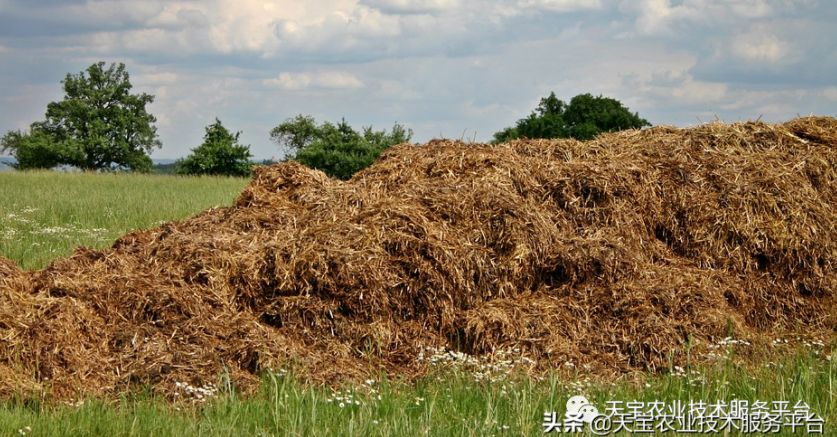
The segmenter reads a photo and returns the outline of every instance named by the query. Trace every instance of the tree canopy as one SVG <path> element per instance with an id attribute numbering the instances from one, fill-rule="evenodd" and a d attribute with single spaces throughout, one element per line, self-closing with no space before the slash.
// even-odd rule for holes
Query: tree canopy
<path id="1" fill-rule="evenodd" d="M 647 120 L 639 117 L 638 113 L 632 113 L 617 100 L 601 96 L 595 97 L 590 94 L 581 94 L 572 98 L 568 104 L 557 98 L 553 91 L 549 96 L 541 99 L 538 107 L 527 117 L 518 121 L 515 126 L 508 127 L 494 134 L 494 142 L 498 143 L 517 138 L 573 138 L 581 140 L 589 140 L 601 133 L 652 126 Z"/>
<path id="2" fill-rule="evenodd" d="M 105 70 L 105 62 L 98 62 L 76 75 L 68 74 L 62 82 L 65 95 L 62 101 L 48 103 L 45 121 L 32 123 L 29 133 L 9 131 L 3 138 L 3 151 L 10 151 L 18 161 L 18 168 L 48 168 L 58 165 L 71 165 L 84 170 L 103 170 L 126 169 L 143 172 L 149 172 L 153 164 L 148 154 L 161 146 L 155 126 L 156 118 L 146 111 L 146 106 L 154 101 L 154 97 L 147 94 L 130 94 L 131 84 L 124 64 L 112 64 Z"/>
<path id="3" fill-rule="evenodd" d="M 240 131 L 233 134 L 223 126 L 221 121 L 216 117 L 215 122 L 205 128 L 206 132 L 203 143 L 192 150 L 192 154 L 185 159 L 176 161 L 175 173 L 183 175 L 205 175 L 242 176 L 249 176 L 253 167 L 249 161 L 252 156 L 249 145 L 239 145 Z"/>
<path id="4" fill-rule="evenodd" d="M 287 154 L 295 154 L 310 145 L 311 143 L 320 133 L 314 117 L 300 114 L 293 118 L 289 118 L 279 125 L 273 128 L 270 133 L 271 139 Z"/>
<path id="5" fill-rule="evenodd" d="M 0 140 L 0 152 L 11 152 L 16 159 L 17 164 L 11 164 L 14 168 L 22 170 L 29 169 L 49 169 L 63 164 L 71 160 L 74 151 L 66 147 L 64 143 L 56 142 L 52 136 L 42 130 L 34 130 L 27 133 L 18 131 L 8 131 Z"/>
<path id="6" fill-rule="evenodd" d="M 304 164 L 309 167 L 321 170 L 330 176 L 345 180 L 373 163 L 383 151 L 392 145 L 409 142 L 413 134 L 412 129 L 406 129 L 396 122 L 391 131 L 373 131 L 371 126 L 363 128 L 361 132 L 356 131 L 343 119 L 336 125 L 328 122 L 318 125 L 313 117 L 300 115 L 288 120 L 271 130 L 271 138 L 282 148 L 289 153 L 289 157 Z"/>

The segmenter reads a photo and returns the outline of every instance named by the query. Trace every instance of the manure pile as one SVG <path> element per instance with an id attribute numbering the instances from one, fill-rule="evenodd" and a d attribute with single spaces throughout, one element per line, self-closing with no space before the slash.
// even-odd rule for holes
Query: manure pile
<path id="1" fill-rule="evenodd" d="M 262 370 L 292 366 L 298 374 L 316 381 L 359 378 L 382 369 L 393 374 L 419 374 L 425 364 L 417 358 L 428 347 L 448 347 L 477 356 L 517 348 L 541 370 L 571 362 L 595 372 L 659 371 L 684 362 L 689 341 L 692 363 L 729 335 L 755 343 L 804 332 L 830 342 L 834 335 L 837 250 L 837 119 L 811 116 L 776 125 L 757 122 L 706 125 L 687 129 L 663 127 L 601 135 L 593 141 L 525 140 L 497 146 L 438 140 L 422 146 L 400 145 L 387 150 L 373 166 L 344 183 L 292 162 L 257 169 L 251 183 L 229 208 L 210 209 L 191 218 L 124 235 L 108 250 L 81 249 L 40 271 L 26 272 L 0 256 L 0 396 L 43 390 L 59 397 L 118 392 L 146 383 L 163 393 L 172 393 L 178 381 L 198 386 L 227 374 L 240 388 L 252 388 Z"/>

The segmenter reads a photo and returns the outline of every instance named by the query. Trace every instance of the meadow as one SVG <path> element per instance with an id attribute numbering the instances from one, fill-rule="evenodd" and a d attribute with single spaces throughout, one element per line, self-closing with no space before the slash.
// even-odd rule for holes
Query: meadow
<path id="1" fill-rule="evenodd" d="M 99 174 L 72 172 L 7 172 L 0 172 L 0 254 L 15 261 L 23 268 L 33 270 L 43 268 L 54 258 L 69 256 L 75 247 L 85 246 L 97 249 L 107 248 L 119 237 L 132 230 L 154 227 L 165 221 L 184 219 L 207 208 L 228 205 L 250 180 L 244 178 L 200 177 L 183 178 L 172 176 L 130 174 Z"/>
<path id="2" fill-rule="evenodd" d="M 0 400 L 0 436 L 87 436 L 104 435 L 127 436 L 237 435 L 290 436 L 320 435 L 353 436 L 449 435 L 454 436 L 511 436 L 544 434 L 545 413 L 555 412 L 562 420 L 569 397 L 583 394 L 602 414 L 610 401 L 664 402 L 667 406 L 677 401 L 730 402 L 734 400 L 763 401 L 773 410 L 774 402 L 788 402 L 785 408 L 792 413 L 800 402 L 810 407 L 813 419 L 820 418 L 823 435 L 837 435 L 833 430 L 837 421 L 837 360 L 827 353 L 831 345 L 810 343 L 792 336 L 773 341 L 774 348 L 752 351 L 747 343 L 729 342 L 718 345 L 718 359 L 710 364 L 682 368 L 674 366 L 658 374 L 592 375 L 566 363 L 545 374 L 528 374 L 525 366 L 501 367 L 445 351 L 429 358 L 428 375 L 411 381 L 381 376 L 359 384 L 326 386 L 307 384 L 290 369 L 266 370 L 260 392 L 244 398 L 219 375 L 218 384 L 199 388 L 184 386 L 179 400 L 171 402 L 145 392 L 127 393 L 117 399 L 84 399 L 62 402 L 24 397 Z M 41 172 L 31 173 L 0 172 L 0 254 L 28 269 L 40 269 L 57 257 L 68 256 L 76 245 L 104 249 L 127 231 L 157 226 L 161 222 L 186 218 L 209 207 L 228 206 L 248 181 L 244 179 Z M 785 425 L 774 435 L 808 435 L 805 423 L 794 433 Z M 723 435 L 746 435 L 750 433 L 719 431 Z M 594 435 L 589 430 L 579 435 Z"/>

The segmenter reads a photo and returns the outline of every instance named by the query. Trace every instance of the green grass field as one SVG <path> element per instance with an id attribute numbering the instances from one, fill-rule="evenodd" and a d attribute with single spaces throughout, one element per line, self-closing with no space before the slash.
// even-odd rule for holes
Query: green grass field
<path id="1" fill-rule="evenodd" d="M 669 406 L 674 402 L 704 401 L 710 404 L 738 400 L 767 402 L 768 413 L 775 413 L 775 401 L 788 401 L 786 420 L 795 412 L 798 401 L 808 405 L 812 414 L 823 419 L 823 435 L 837 435 L 837 386 L 837 360 L 826 355 L 826 346 L 788 338 L 789 343 L 775 348 L 785 352 L 780 356 L 770 355 L 741 366 L 738 352 L 748 345 L 722 345 L 717 362 L 701 368 L 673 369 L 663 375 L 628 375 L 607 381 L 587 376 L 582 369 L 564 366 L 548 375 L 535 377 L 520 373 L 501 371 L 486 379 L 480 365 L 444 361 L 418 382 L 378 379 L 338 389 L 303 384 L 289 372 L 277 371 L 265 374 L 261 392 L 244 400 L 231 388 L 210 389 L 203 392 L 184 386 L 180 402 L 170 403 L 144 393 L 125 394 L 121 399 L 90 399 L 60 403 L 28 399 L 0 400 L 0 436 L 181 436 L 188 435 L 225 436 L 404 436 L 427 435 L 454 436 L 512 436 L 544 434 L 544 413 L 554 412 L 563 421 L 567 399 L 581 393 L 604 414 L 609 402 L 643 401 L 646 411 L 654 400 Z M 0 253 L 29 269 L 41 268 L 56 257 L 69 255 L 77 244 L 103 249 L 129 229 L 154 227 L 161 221 L 185 218 L 211 206 L 227 206 L 248 181 L 240 179 L 153 176 L 2 172 L 0 176 Z M 788 426 L 771 435 L 808 435 L 806 426 L 818 423 L 799 420 L 803 425 L 793 434 Z M 710 435 L 759 435 L 763 433 L 703 432 Z"/>
<path id="2" fill-rule="evenodd" d="M 300 384 L 292 375 L 279 372 L 266 375 L 261 392 L 245 400 L 223 389 L 197 403 L 184 391 L 185 402 L 172 404 L 140 394 L 114 401 L 89 400 L 52 406 L 36 402 L 8 401 L 0 405 L 0 435 L 75 436 L 192 436 L 406 436 L 427 435 L 450 436 L 524 436 L 544 434 L 544 413 L 554 411 L 562 421 L 568 397 L 582 393 L 603 413 L 609 402 L 621 401 L 623 407 L 630 401 L 649 402 L 658 401 L 670 406 L 673 402 L 704 401 L 712 405 L 720 400 L 728 404 L 733 400 L 766 401 L 771 413 L 775 411 L 773 401 L 789 401 L 787 409 L 792 413 L 797 402 L 803 401 L 824 423 L 801 421 L 804 425 L 794 434 L 786 426 L 774 435 L 808 435 L 807 425 L 820 426 L 824 435 L 832 435 L 837 408 L 833 388 L 836 366 L 809 350 L 748 372 L 724 362 L 710 368 L 686 370 L 685 375 L 679 373 L 607 383 L 590 381 L 580 374 L 557 374 L 539 379 L 516 375 L 476 382 L 468 370 L 448 367 L 415 382 L 378 380 L 336 390 Z M 748 433 L 704 432 L 713 435 L 752 435 Z M 580 435 L 596 435 L 588 431 Z"/>
<path id="3" fill-rule="evenodd" d="M 15 261 L 25 269 L 40 269 L 58 256 L 69 256 L 74 248 L 82 245 L 98 249 L 109 247 L 115 239 L 134 229 L 154 227 L 164 221 L 183 219 L 210 207 L 228 205 L 250 180 L 243 178 L 182 177 L 127 174 L 100 174 L 53 172 L 7 172 L 0 172 L 0 254 Z"/>

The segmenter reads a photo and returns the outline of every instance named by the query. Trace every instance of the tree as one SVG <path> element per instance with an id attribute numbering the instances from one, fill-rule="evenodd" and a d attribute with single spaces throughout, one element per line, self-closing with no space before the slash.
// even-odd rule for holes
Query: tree
<path id="1" fill-rule="evenodd" d="M 8 131 L 0 140 L 0 153 L 11 153 L 18 163 L 11 165 L 18 170 L 43 169 L 50 169 L 78 159 L 78 151 L 69 147 L 63 142 L 59 141 L 52 135 L 40 127 L 38 123 L 32 123 L 32 130 L 28 133 L 17 131 Z"/>
<path id="2" fill-rule="evenodd" d="M 149 172 L 153 164 L 149 156 L 153 149 L 162 147 L 155 128 L 156 118 L 145 110 L 147 105 L 153 102 L 154 97 L 147 94 L 129 94 L 132 87 L 124 64 L 112 65 L 104 70 L 104 61 L 89 66 L 86 71 L 75 75 L 68 74 L 62 82 L 65 96 L 62 101 L 48 103 L 45 122 L 33 124 L 33 130 L 43 131 L 52 137 L 53 141 L 67 151 L 64 164 L 69 164 L 85 170 L 109 170 L 124 168 L 142 172 Z"/>
<path id="3" fill-rule="evenodd" d="M 519 120 L 514 127 L 508 127 L 494 134 L 494 142 L 498 143 L 517 138 L 573 138 L 581 140 L 589 140 L 601 133 L 638 128 L 651 125 L 648 121 L 639 117 L 638 113 L 632 113 L 617 100 L 600 96 L 595 97 L 590 94 L 577 95 L 567 104 L 557 98 L 553 92 L 547 98 L 542 98 L 538 107 L 526 118 Z"/>
<path id="4" fill-rule="evenodd" d="M 0 152 L 5 153 L 10 152 L 15 158 L 17 163 L 11 165 L 18 170 L 39 169 L 49 169 L 57 166 L 61 164 L 63 160 L 49 136 L 40 131 L 35 131 L 31 133 L 25 133 L 19 131 L 8 131 L 0 140 Z"/>
<path id="5" fill-rule="evenodd" d="M 249 161 L 252 156 L 249 145 L 238 145 L 240 131 L 233 134 L 223 126 L 220 120 L 216 116 L 215 123 L 205 127 L 206 132 L 203 143 L 192 150 L 192 154 L 183 160 L 178 160 L 175 167 L 175 173 L 183 175 L 200 175 L 249 176 L 252 170 L 252 166 Z"/>
<path id="6" fill-rule="evenodd" d="M 564 113 L 564 120 L 568 128 L 570 137 L 582 140 L 588 140 L 603 132 L 611 132 L 628 129 L 635 129 L 651 125 L 648 121 L 639 117 L 638 113 L 632 113 L 617 100 L 600 96 L 596 98 L 589 94 L 584 94 L 573 97 Z"/>
<path id="7" fill-rule="evenodd" d="M 294 152 L 290 158 L 300 162 L 309 167 L 321 170 L 330 176 L 345 180 L 373 163 L 384 150 L 395 144 L 409 142 L 413 134 L 412 130 L 396 123 L 389 134 L 386 130 L 373 131 L 371 126 L 362 128 L 362 132 L 355 131 L 344 119 L 336 125 L 328 122 L 318 126 L 313 117 L 299 115 L 292 119 L 288 119 L 271 131 L 271 137 L 281 147 Z"/>
<path id="8" fill-rule="evenodd" d="M 310 116 L 304 116 L 300 114 L 293 118 L 288 118 L 281 124 L 273 128 L 270 133 L 271 139 L 278 144 L 281 149 L 288 155 L 297 153 L 309 145 L 319 135 L 319 129 L 316 124 L 314 117 Z"/>

